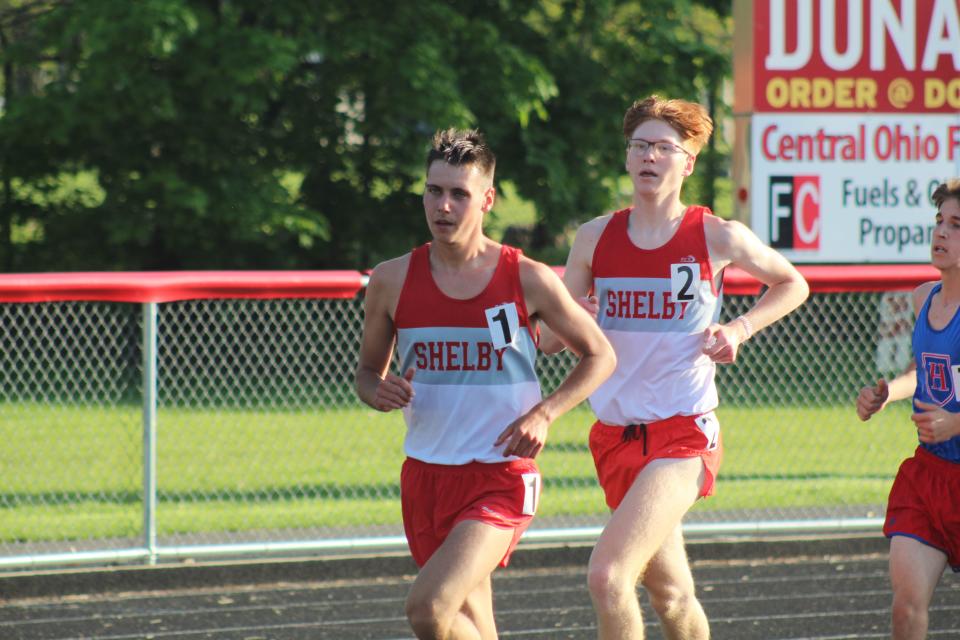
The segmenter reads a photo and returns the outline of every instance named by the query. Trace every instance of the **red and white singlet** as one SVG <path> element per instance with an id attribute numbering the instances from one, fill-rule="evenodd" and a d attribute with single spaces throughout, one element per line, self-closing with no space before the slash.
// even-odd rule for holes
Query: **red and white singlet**
<path id="1" fill-rule="evenodd" d="M 434 464 L 458 465 L 474 462 L 505 462 L 502 452 L 504 445 L 496 448 L 492 445 L 505 428 L 541 400 L 541 391 L 535 368 L 537 348 L 530 325 L 519 275 L 520 250 L 504 245 L 492 279 L 481 293 L 471 299 L 459 300 L 445 295 L 435 283 L 429 267 L 429 243 L 413 250 L 394 318 L 401 372 L 414 368 L 413 386 L 416 394 L 404 412 L 407 428 L 404 449 L 408 457 Z"/>
<path id="2" fill-rule="evenodd" d="M 614 213 L 601 235 L 592 258 L 594 291 L 599 303 L 598 323 L 616 351 L 618 359 L 615 371 L 589 399 L 598 420 L 610 425 L 627 425 L 652 422 L 678 415 L 698 415 L 714 410 L 719 402 L 714 381 L 715 364 L 701 352 L 704 330 L 719 318 L 722 295 L 716 288 L 704 232 L 704 216 L 713 214 L 705 207 L 693 206 L 687 208 L 675 235 L 663 246 L 650 250 L 639 249 L 628 237 L 629 208 Z"/>

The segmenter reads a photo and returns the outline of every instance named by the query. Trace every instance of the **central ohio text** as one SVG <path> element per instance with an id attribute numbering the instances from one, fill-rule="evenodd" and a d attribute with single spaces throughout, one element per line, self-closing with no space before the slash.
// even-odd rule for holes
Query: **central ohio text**
<path id="1" fill-rule="evenodd" d="M 937 135 L 921 131 L 919 124 L 910 128 L 899 125 L 881 125 L 869 134 L 865 125 L 861 123 L 854 131 L 838 132 L 829 132 L 822 128 L 811 134 L 782 133 L 776 124 L 767 127 L 762 131 L 761 148 L 763 156 L 769 161 L 863 161 L 875 159 L 881 161 L 925 161 L 938 160 L 944 151 L 947 160 L 952 161 L 960 158 L 960 125 L 948 126 L 942 141 Z"/>

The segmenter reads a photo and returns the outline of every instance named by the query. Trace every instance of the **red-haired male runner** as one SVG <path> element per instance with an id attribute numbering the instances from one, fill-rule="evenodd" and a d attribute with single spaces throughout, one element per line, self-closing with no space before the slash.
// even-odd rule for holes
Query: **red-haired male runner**
<path id="1" fill-rule="evenodd" d="M 636 594 L 637 582 L 643 583 L 668 639 L 699 640 L 709 638 L 708 621 L 696 597 L 681 530 L 681 519 L 698 498 L 712 494 L 721 454 L 719 425 L 714 413 L 719 400 L 714 382 L 715 363 L 733 363 L 742 342 L 802 304 L 809 292 L 805 280 L 785 258 L 761 242 L 744 224 L 715 217 L 706 207 L 684 205 L 680 198 L 683 180 L 693 172 L 698 153 L 712 134 L 712 121 L 700 104 L 654 96 L 635 102 L 626 112 L 622 130 L 626 143 L 625 166 L 633 185 L 632 207 L 591 220 L 578 229 L 563 277 L 570 292 L 598 315 L 596 319 L 616 351 L 618 362 L 615 372 L 589 399 L 598 421 L 591 428 L 590 445 L 601 486 L 613 512 L 591 555 L 587 579 L 602 639 L 643 639 L 645 630 Z M 731 264 L 744 270 L 769 287 L 753 308 L 729 323 L 719 324 L 722 270 Z M 561 347 L 545 331 L 541 346 L 548 353 Z"/>

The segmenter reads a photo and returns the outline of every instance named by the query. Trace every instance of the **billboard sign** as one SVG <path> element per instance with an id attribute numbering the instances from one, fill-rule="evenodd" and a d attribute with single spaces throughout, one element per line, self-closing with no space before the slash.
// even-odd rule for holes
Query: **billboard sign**
<path id="1" fill-rule="evenodd" d="M 928 115 L 919 119 L 907 114 L 836 115 L 826 118 L 819 114 L 793 114 L 787 117 L 777 114 L 753 114 L 752 228 L 759 236 L 790 259 L 799 262 L 927 262 L 934 214 L 929 195 L 941 182 L 960 173 L 960 118 L 954 115 Z"/>
<path id="2" fill-rule="evenodd" d="M 922 113 L 936 112 L 957 113 L 960 109 L 960 1 L 950 0 L 754 0 L 755 26 L 755 111 L 907 112 Z"/>
<path id="3" fill-rule="evenodd" d="M 749 182 L 741 180 L 739 196 L 749 209 L 750 224 L 759 237 L 797 263 L 927 262 L 934 211 L 928 195 L 943 180 L 960 175 L 960 0 L 752 0 L 751 61 L 734 62 L 738 74 L 749 70 L 748 96 L 738 96 L 735 110 L 749 115 L 749 135 L 741 144 L 748 147 Z"/>

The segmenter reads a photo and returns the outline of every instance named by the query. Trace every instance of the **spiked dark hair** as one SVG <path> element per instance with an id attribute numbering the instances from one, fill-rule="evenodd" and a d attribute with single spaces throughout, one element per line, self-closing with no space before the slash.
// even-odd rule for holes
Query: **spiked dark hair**
<path id="1" fill-rule="evenodd" d="M 487 144 L 483 135 L 477 129 L 461 129 L 450 128 L 445 130 L 437 131 L 433 138 L 431 149 L 427 155 L 426 166 L 428 170 L 431 164 L 437 160 L 441 160 L 451 165 L 456 166 L 474 165 L 485 175 L 492 178 L 495 169 L 496 161 L 495 155 Z"/>

